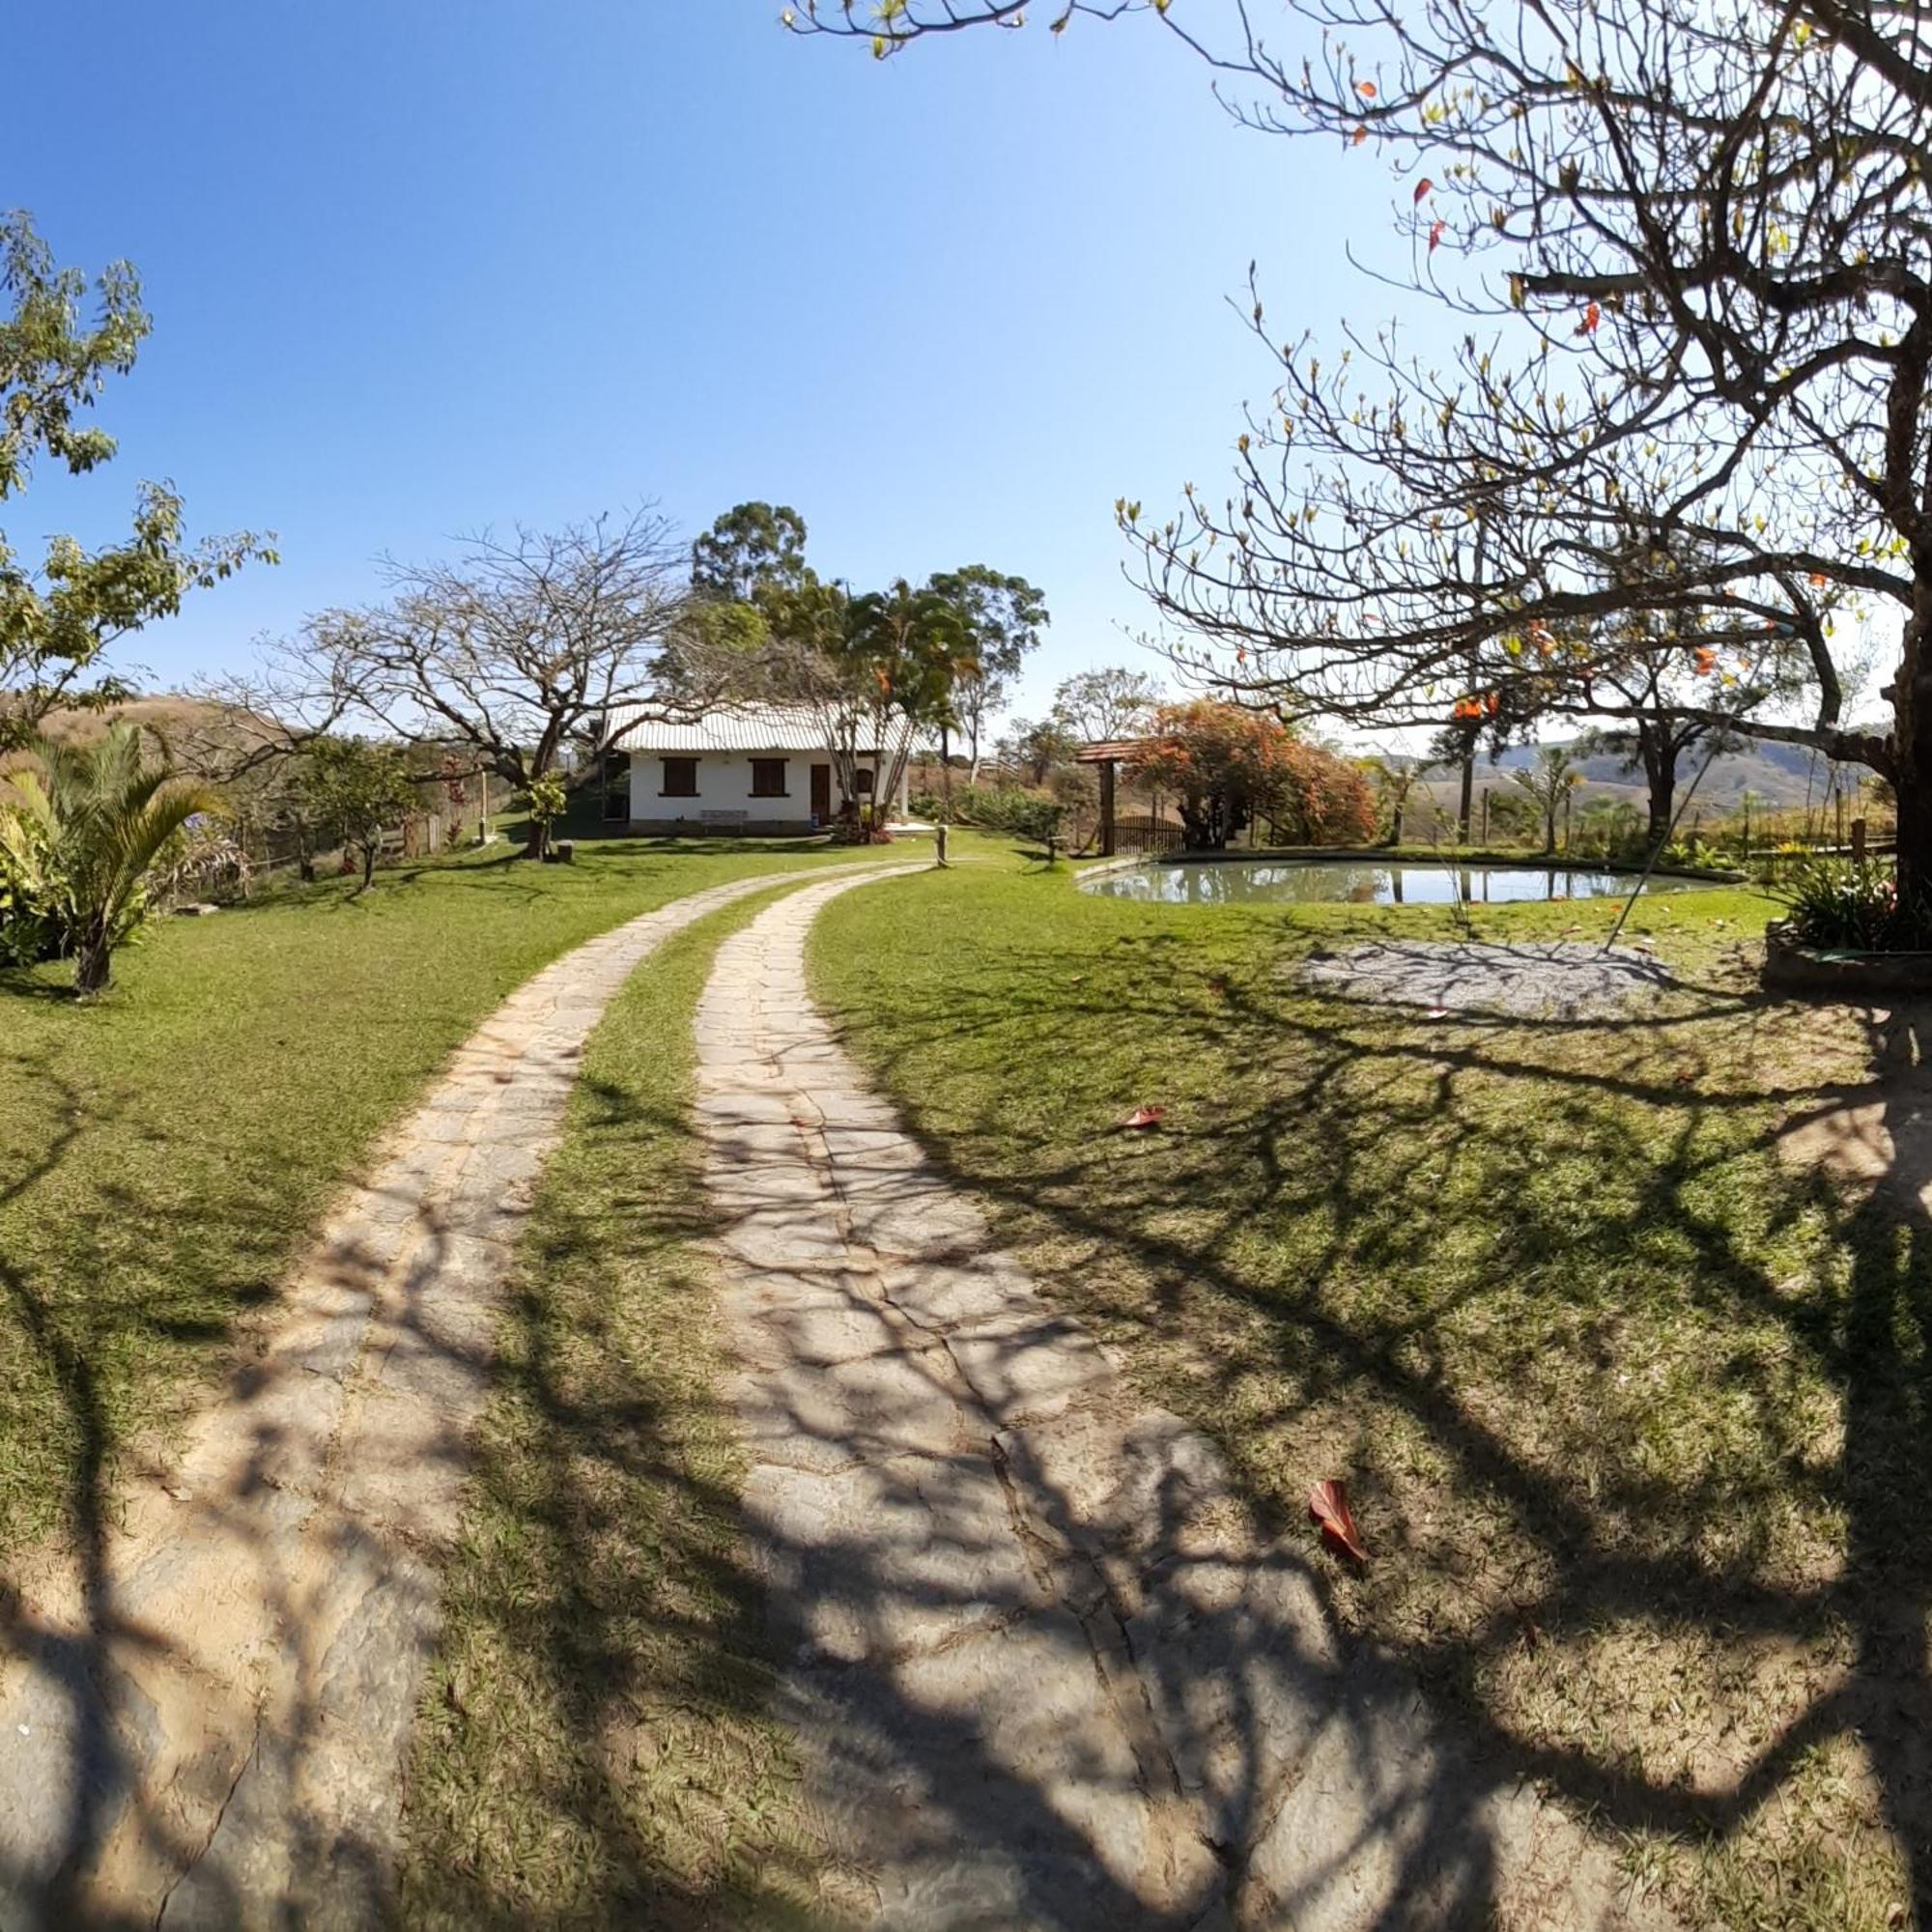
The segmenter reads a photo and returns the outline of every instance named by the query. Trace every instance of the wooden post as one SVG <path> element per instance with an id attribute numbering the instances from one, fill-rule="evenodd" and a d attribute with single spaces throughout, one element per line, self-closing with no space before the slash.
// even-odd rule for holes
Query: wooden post
<path id="1" fill-rule="evenodd" d="M 1866 855 L 1867 821 L 1861 816 L 1853 820 L 1850 827 L 1851 842 L 1851 856 L 1855 864 L 1862 864 Z"/>
<path id="2" fill-rule="evenodd" d="M 948 868 L 948 838 L 949 827 L 947 821 L 942 818 L 935 828 L 936 864 L 939 868 Z"/>
<path id="3" fill-rule="evenodd" d="M 1110 758 L 1100 762 L 1099 773 L 1100 819 L 1100 858 L 1112 858 L 1116 852 L 1116 763 Z"/>

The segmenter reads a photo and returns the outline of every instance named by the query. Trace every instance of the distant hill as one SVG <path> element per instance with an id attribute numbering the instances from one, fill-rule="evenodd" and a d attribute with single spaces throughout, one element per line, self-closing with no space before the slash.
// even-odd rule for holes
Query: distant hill
<path id="1" fill-rule="evenodd" d="M 1760 743 L 1717 758 L 1696 788 L 1694 809 L 1719 815 L 1738 810 L 1747 789 L 1754 805 L 1779 810 L 1820 807 L 1829 799 L 1833 772 L 1823 755 L 1804 748 L 1772 743 Z M 1646 795 L 1641 771 L 1630 771 L 1615 754 L 1598 753 L 1579 758 L 1577 766 L 1585 781 L 1577 796 L 1579 808 L 1595 798 L 1627 799 L 1642 808 Z M 1486 758 L 1478 759 L 1476 788 L 1510 786 L 1510 771 L 1531 766 L 1539 747 L 1511 747 L 1492 764 Z M 1426 786 L 1439 802 L 1453 809 L 1458 789 L 1457 777 L 1433 770 Z M 1679 765 L 1679 800 L 1702 764 L 1702 753 L 1694 751 Z M 1838 767 L 1839 783 L 1849 789 L 1862 774 L 1862 767 Z"/>

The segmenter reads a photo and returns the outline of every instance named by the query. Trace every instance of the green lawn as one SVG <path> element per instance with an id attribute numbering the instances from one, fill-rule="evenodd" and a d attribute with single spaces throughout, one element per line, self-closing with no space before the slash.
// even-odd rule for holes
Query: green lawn
<path id="1" fill-rule="evenodd" d="M 1076 894 L 1065 874 L 963 867 L 841 897 L 814 934 L 813 983 L 922 1137 L 988 1208 L 1056 1297 L 1119 1348 L 1143 1390 L 1216 1435 L 1264 1520 L 1308 1544 L 1341 1624 L 1396 1648 L 1507 1773 L 1543 1784 L 1603 1830 L 1701 1926 L 1879 1928 L 1905 1922 L 1899 1839 L 1921 1857 L 1927 1829 L 1924 1616 L 1932 1572 L 1921 1514 L 1932 1486 L 1932 1273 L 1923 1237 L 1780 1162 L 1769 1137 L 1779 1117 L 1868 1069 L 1848 1017 L 1761 999 L 1736 942 L 1758 935 L 1770 903 L 1729 889 L 1646 900 L 1633 923 L 1683 979 L 1654 1009 L 1597 1023 L 1431 1019 L 1302 989 L 1297 962 L 1362 933 L 1449 934 L 1445 908 L 1158 908 Z M 1358 1576 L 1318 1552 L 1303 1499 L 1321 1475 L 1348 1476 L 1374 1558 Z M 1587 937 L 1605 932 L 1614 907 L 1479 909 L 1478 935 Z M 1168 1110 L 1154 1133 L 1118 1125 L 1142 1102 Z"/>
<path id="2" fill-rule="evenodd" d="M 720 912 L 670 942 L 631 981 L 592 1038 L 561 1145 L 537 1194 L 499 1335 L 498 1385 L 477 1438 L 478 1467 L 460 1553 L 446 1577 L 441 1649 L 420 1708 L 409 1783 L 401 1917 L 411 1926 L 648 1925 L 653 1928 L 804 1925 L 819 1888 L 823 1852 L 805 1819 L 786 1736 L 762 1714 L 772 1679 L 758 1591 L 744 1565 L 736 1513 L 742 1456 L 717 1390 L 722 1359 L 709 1310 L 710 1265 L 689 1242 L 707 1226 L 697 1143 L 687 1126 L 693 1012 L 718 941 L 763 909 L 764 897 Z"/>
<path id="3" fill-rule="evenodd" d="M 561 951 L 633 915 L 726 878 L 851 857 L 822 846 L 619 840 L 581 846 L 574 867 L 532 867 L 494 851 L 383 874 L 366 896 L 336 880 L 199 921 L 172 920 L 116 961 L 116 986 L 102 1002 L 78 1006 L 66 996 L 67 967 L 0 977 L 0 1551 L 98 1511 L 115 1457 L 143 1433 L 163 1432 L 194 1402 L 274 1294 L 291 1253 L 387 1122 L 417 1094 L 463 1037 L 506 992 Z"/>

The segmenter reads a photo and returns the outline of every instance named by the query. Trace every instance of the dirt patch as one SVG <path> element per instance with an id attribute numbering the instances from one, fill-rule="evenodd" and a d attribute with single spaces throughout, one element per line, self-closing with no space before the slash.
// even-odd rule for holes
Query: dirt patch
<path id="1" fill-rule="evenodd" d="M 1671 990 L 1676 981 L 1648 951 L 1634 947 L 1607 952 L 1596 945 L 1558 942 L 1512 945 L 1417 941 L 1371 943 L 1337 953 L 1316 953 L 1303 964 L 1300 978 L 1312 988 L 1378 1004 L 1515 1018 L 1597 1016 Z"/>

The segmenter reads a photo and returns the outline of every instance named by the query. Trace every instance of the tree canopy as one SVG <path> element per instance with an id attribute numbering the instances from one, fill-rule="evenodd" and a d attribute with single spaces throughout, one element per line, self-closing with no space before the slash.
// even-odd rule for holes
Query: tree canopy
<path id="1" fill-rule="evenodd" d="M 92 551 L 69 534 L 50 537 L 38 566 L 23 561 L 0 530 L 0 745 L 25 743 L 56 706 L 107 702 L 129 694 L 120 678 L 87 682 L 108 645 L 153 620 L 176 613 L 188 589 L 212 585 L 251 558 L 273 560 L 268 543 L 249 532 L 188 546 L 180 497 L 168 484 L 140 485 L 128 540 Z M 108 376 L 130 372 L 151 325 L 134 271 L 126 262 L 110 265 L 94 283 L 94 315 L 85 317 L 90 288 L 81 270 L 60 268 L 25 213 L 0 213 L 0 503 L 22 492 L 42 455 L 79 476 L 106 463 L 116 451 L 113 436 L 86 418 Z"/>

